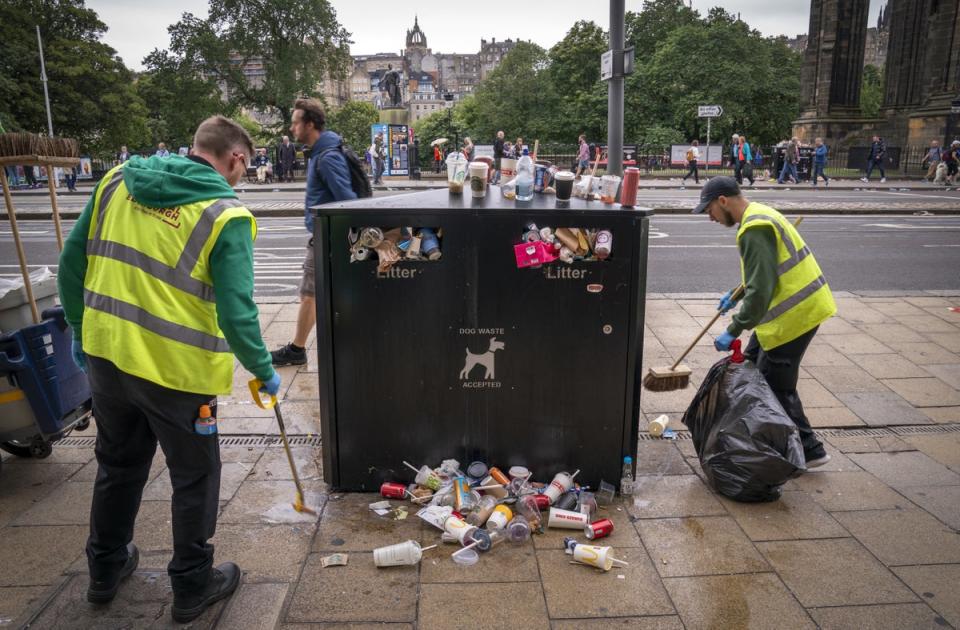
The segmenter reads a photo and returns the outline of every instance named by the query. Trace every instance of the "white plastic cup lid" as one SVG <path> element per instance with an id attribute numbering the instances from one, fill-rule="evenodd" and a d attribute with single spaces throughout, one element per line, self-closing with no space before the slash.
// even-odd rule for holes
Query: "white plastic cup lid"
<path id="1" fill-rule="evenodd" d="M 479 559 L 479 554 L 473 549 L 464 549 L 463 551 L 453 554 L 452 557 L 455 563 L 465 566 L 471 566 L 477 563 Z"/>

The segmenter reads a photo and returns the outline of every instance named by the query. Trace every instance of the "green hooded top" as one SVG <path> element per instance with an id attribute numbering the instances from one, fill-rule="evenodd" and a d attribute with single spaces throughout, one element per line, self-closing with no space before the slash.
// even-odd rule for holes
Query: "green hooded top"
<path id="1" fill-rule="evenodd" d="M 263 382 L 269 380 L 274 374 L 270 356 L 261 337 L 258 309 L 254 301 L 253 243 L 250 219 L 239 217 L 229 221 L 224 227 L 211 252 L 210 265 L 216 302 L 218 324 L 235 356 L 246 369 Z M 234 190 L 223 177 L 202 158 L 173 156 L 165 158 L 153 157 L 148 158 L 132 157 L 123 167 L 124 183 L 132 196 L 140 203 L 148 207 L 167 208 L 201 201 L 236 197 Z M 61 303 L 76 340 L 82 340 L 81 331 L 84 307 L 83 290 L 87 267 L 86 247 L 93 210 L 94 193 L 89 200 L 65 242 L 59 262 L 58 285 Z"/>

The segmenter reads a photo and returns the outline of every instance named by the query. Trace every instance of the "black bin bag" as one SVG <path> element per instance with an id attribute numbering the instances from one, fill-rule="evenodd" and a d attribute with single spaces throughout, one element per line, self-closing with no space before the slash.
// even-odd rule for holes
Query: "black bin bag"
<path id="1" fill-rule="evenodd" d="M 744 361 L 736 339 L 733 355 L 718 362 L 711 368 L 682 420 L 690 430 L 701 465 L 709 483 L 716 492 L 735 500 L 745 502 L 764 502 L 779 499 L 784 482 L 805 472 L 805 459 L 797 427 L 785 412 L 763 376 L 753 363 Z"/>

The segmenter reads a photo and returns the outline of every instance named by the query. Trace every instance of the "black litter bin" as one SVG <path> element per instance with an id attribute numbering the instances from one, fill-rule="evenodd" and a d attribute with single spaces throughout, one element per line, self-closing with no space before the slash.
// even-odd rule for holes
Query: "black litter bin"
<path id="1" fill-rule="evenodd" d="M 465 464 L 477 460 L 504 468 L 521 464 L 533 471 L 535 479 L 548 480 L 558 471 L 582 470 L 576 481 L 596 487 L 601 479 L 616 484 L 624 455 L 634 455 L 638 434 L 649 211 L 574 199 L 561 209 L 552 196 L 537 195 L 532 202 L 510 202 L 492 185 L 484 199 L 449 194 L 446 189 L 316 207 L 315 229 L 318 367 L 324 478 L 335 490 L 372 491 L 386 480 L 413 480 L 403 461 L 434 466 L 451 457 Z M 533 224 L 542 227 L 606 228 L 612 235 L 612 254 L 604 261 L 553 262 L 538 268 L 518 268 L 514 249 Z M 365 227 L 429 226 L 441 229 L 441 260 L 400 263 L 381 274 L 376 257 L 351 262 L 350 236 Z"/>

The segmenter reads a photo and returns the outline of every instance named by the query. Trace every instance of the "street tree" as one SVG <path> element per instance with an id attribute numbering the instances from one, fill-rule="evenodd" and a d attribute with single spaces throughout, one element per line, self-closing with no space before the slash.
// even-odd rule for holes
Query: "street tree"
<path id="1" fill-rule="evenodd" d="M 549 74 L 559 100 L 555 118 L 554 140 L 574 142 L 580 133 L 585 133 L 588 138 L 605 137 L 607 125 L 606 109 L 607 101 L 607 86 L 600 78 L 599 65 L 601 54 L 609 48 L 608 34 L 595 23 L 587 21 L 577 21 L 563 39 L 549 50 Z"/>
<path id="2" fill-rule="evenodd" d="M 324 81 L 343 79 L 351 62 L 349 51 L 349 34 L 339 23 L 334 9 L 328 0 L 288 0 L 279 4 L 258 0 L 210 0 L 208 16 L 205 20 L 186 12 L 179 22 L 170 27 L 171 51 L 201 75 L 211 77 L 219 83 L 230 102 L 259 111 L 277 113 L 284 129 L 290 125 L 293 101 L 299 96 L 322 97 L 321 86 Z M 255 65 L 259 66 L 258 72 L 244 72 Z"/>
<path id="3" fill-rule="evenodd" d="M 44 133 L 48 132 L 35 25 L 39 25 L 43 42 L 54 130 L 57 135 L 76 138 L 84 151 L 96 154 L 115 150 L 122 144 L 135 146 L 148 141 L 145 106 L 134 88 L 134 76 L 112 48 L 99 41 L 107 27 L 93 10 L 84 7 L 82 0 L 7 0 L 0 3 L 0 118 L 8 129 Z"/>
<path id="4" fill-rule="evenodd" d="M 156 49 L 145 58 L 144 63 L 147 69 L 137 78 L 136 89 L 148 109 L 148 123 L 152 143 L 165 142 L 172 147 L 189 146 L 196 128 L 201 121 L 215 114 L 231 114 L 233 109 L 221 96 L 218 87 L 213 80 L 198 73 L 191 67 L 165 50 Z"/>
<path id="5" fill-rule="evenodd" d="M 350 101 L 340 108 L 327 115 L 327 127 L 340 134 L 344 139 L 345 143 L 351 147 L 358 155 L 362 155 L 371 142 L 371 125 L 379 121 L 379 115 L 372 103 L 360 101 Z"/>
<path id="6" fill-rule="evenodd" d="M 884 85 L 884 77 L 880 68 L 872 65 L 866 65 L 864 68 L 861 91 L 861 108 L 862 112 L 865 117 L 873 118 L 878 116 L 883 97 Z"/>

